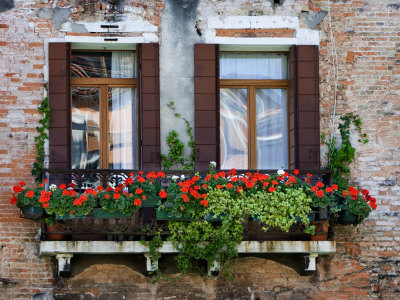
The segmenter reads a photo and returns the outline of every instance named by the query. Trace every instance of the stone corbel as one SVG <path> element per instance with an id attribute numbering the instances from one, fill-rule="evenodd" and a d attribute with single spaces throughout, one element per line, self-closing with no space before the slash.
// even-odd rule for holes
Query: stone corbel
<path id="1" fill-rule="evenodd" d="M 63 253 L 59 254 L 56 254 L 56 258 L 58 261 L 58 275 L 69 275 L 71 271 L 71 259 L 73 256 L 73 254 Z"/>
<path id="2" fill-rule="evenodd" d="M 318 257 L 318 253 L 311 253 L 308 255 L 304 256 L 305 260 L 305 271 L 316 271 L 316 258 Z"/>
<path id="3" fill-rule="evenodd" d="M 144 255 L 146 259 L 146 268 L 147 272 L 153 272 L 157 270 L 158 268 L 158 259 L 153 259 L 152 256 L 148 253 L 144 253 Z"/>

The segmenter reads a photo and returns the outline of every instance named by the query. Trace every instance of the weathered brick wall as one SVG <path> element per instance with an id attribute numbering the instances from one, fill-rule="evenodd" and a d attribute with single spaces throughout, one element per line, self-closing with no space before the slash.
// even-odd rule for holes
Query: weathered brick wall
<path id="1" fill-rule="evenodd" d="M 59 29 L 62 22 L 95 21 L 111 15 L 107 1 L 86 0 L 78 1 L 47 1 L 31 0 L 27 1 L 2 1 L 16 6 L 8 11 L 6 6 L 0 6 L 0 129 L 0 277 L 15 282 L 10 284 L 0 283 L 0 299 L 24 299 L 38 292 L 50 290 L 55 287 L 54 294 L 61 299 L 64 294 L 86 295 L 86 300 L 103 295 L 104 299 L 116 299 L 123 294 L 129 299 L 151 299 L 174 296 L 178 299 L 289 299 L 337 299 L 377 297 L 392 299 L 400 297 L 399 271 L 400 229 L 399 145 L 400 75 L 400 2 L 393 0 L 354 1 L 350 0 L 288 0 L 273 8 L 269 1 L 218 1 L 202 0 L 198 2 L 196 26 L 201 34 L 208 29 L 208 17 L 273 15 L 299 16 L 302 29 L 311 26 L 320 31 L 320 104 L 321 132 L 329 133 L 334 104 L 334 61 L 338 60 L 337 115 L 350 111 L 360 114 L 370 141 L 367 145 L 358 145 L 356 159 L 351 168 L 353 179 L 376 195 L 379 206 L 363 224 L 357 227 L 337 226 L 333 228 L 333 238 L 337 243 L 337 254 L 319 259 L 318 272 L 311 276 L 298 276 L 293 260 L 285 261 L 275 257 L 253 258 L 239 258 L 233 265 L 234 282 L 221 277 L 206 280 L 197 275 L 188 275 L 176 281 L 151 284 L 151 279 L 126 266 L 95 264 L 69 280 L 55 277 L 55 261 L 48 257 L 39 257 L 37 239 L 39 226 L 34 222 L 19 218 L 19 210 L 9 204 L 12 185 L 23 179 L 28 184 L 33 182 L 30 171 L 35 155 L 34 143 L 35 129 L 39 116 L 35 110 L 45 94 L 46 75 L 45 44 L 49 38 L 62 38 L 67 34 Z M 125 1 L 124 15 L 130 18 L 148 21 L 158 29 L 154 34 L 160 39 L 163 1 Z M 292 36 L 292 30 L 275 30 L 217 31 L 218 36 L 257 37 Z M 319 24 L 317 12 L 329 10 L 330 3 L 332 29 L 327 14 Z M 68 35 L 83 36 L 103 35 L 75 32 Z M 147 36 L 139 32 L 129 32 L 123 36 Z M 53 6 L 70 8 L 69 12 L 53 9 Z M 334 35 L 337 57 L 334 51 L 330 29 Z M 322 150 L 322 162 L 326 161 Z"/>

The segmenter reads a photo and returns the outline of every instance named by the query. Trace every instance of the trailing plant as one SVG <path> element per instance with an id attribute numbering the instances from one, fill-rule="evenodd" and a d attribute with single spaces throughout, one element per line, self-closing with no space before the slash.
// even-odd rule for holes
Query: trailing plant
<path id="1" fill-rule="evenodd" d="M 338 185 L 340 189 L 347 189 L 349 186 L 349 176 L 350 172 L 349 165 L 353 162 L 355 155 L 355 149 L 352 145 L 350 140 L 351 126 L 353 124 L 357 132 L 359 137 L 358 141 L 364 144 L 368 142 L 367 135 L 362 130 L 362 123 L 360 118 L 358 115 L 351 113 L 347 113 L 339 118 L 342 121 L 338 126 L 341 138 L 341 143 L 339 147 L 335 138 L 331 136 L 328 140 L 324 134 L 321 135 L 322 141 L 328 148 L 328 161 L 327 168 L 333 170 L 333 181 Z"/>
<path id="2" fill-rule="evenodd" d="M 179 113 L 176 112 L 176 108 L 174 102 L 169 102 L 168 107 L 174 112 L 174 116 L 184 121 L 186 128 L 186 133 L 189 138 L 188 145 L 190 149 L 190 156 L 185 158 L 184 153 L 185 145 L 179 138 L 179 136 L 176 130 L 172 130 L 168 135 L 166 139 L 167 144 L 169 147 L 169 151 L 168 155 L 161 154 L 161 158 L 162 164 L 164 169 L 168 170 L 173 166 L 179 168 L 189 170 L 193 170 L 195 167 L 195 143 L 190 122 Z"/>
<path id="3" fill-rule="evenodd" d="M 163 243 L 160 230 L 155 232 L 145 229 L 146 235 L 153 238 L 149 241 L 140 241 L 141 244 L 147 246 L 149 249 L 149 254 L 152 260 L 157 260 L 161 257 L 161 253 L 159 252 L 159 248 L 163 246 Z M 153 271 L 155 272 L 159 275 L 160 275 L 158 270 Z"/>
<path id="4" fill-rule="evenodd" d="M 46 139 L 48 139 L 48 135 L 47 132 L 50 126 L 50 108 L 48 103 L 48 99 L 46 96 L 40 104 L 38 108 L 38 112 L 42 114 L 43 118 L 39 122 L 40 126 L 36 127 L 36 129 L 39 134 L 34 139 L 36 146 L 36 160 L 33 164 L 33 169 L 32 167 L 31 173 L 35 178 L 36 182 L 40 182 L 42 173 L 41 173 L 43 166 L 45 155 L 45 150 L 44 148 Z"/>

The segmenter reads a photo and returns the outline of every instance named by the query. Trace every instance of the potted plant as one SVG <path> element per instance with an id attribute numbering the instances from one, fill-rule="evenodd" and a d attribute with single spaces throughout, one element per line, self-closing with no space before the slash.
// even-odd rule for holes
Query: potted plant
<path id="1" fill-rule="evenodd" d="M 34 188 L 25 188 L 25 182 L 21 181 L 19 184 L 13 187 L 13 196 L 11 199 L 11 204 L 16 205 L 20 208 L 21 212 L 21 217 L 29 219 L 36 219 L 40 218 L 43 214 L 43 205 L 39 201 L 40 198 L 43 191 L 44 184 L 42 182 Z"/>
<path id="2" fill-rule="evenodd" d="M 50 217 L 45 218 L 46 229 L 47 235 L 47 239 L 50 240 L 62 240 L 64 236 L 61 232 L 60 234 L 60 229 L 58 225 L 55 221 L 55 219 L 49 216 Z"/>

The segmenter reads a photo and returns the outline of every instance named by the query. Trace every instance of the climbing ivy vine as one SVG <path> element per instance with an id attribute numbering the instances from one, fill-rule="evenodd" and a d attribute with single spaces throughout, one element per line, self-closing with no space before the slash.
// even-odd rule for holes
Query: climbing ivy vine
<path id="1" fill-rule="evenodd" d="M 31 173 L 35 178 L 36 182 L 40 182 L 42 180 L 41 173 L 43 166 L 45 155 L 45 150 L 44 148 L 46 139 L 48 139 L 48 135 L 47 132 L 49 128 L 50 124 L 50 108 L 48 103 L 48 99 L 46 96 L 40 104 L 38 108 L 38 112 L 42 114 L 43 118 L 39 122 L 40 126 L 36 127 L 37 132 L 39 133 L 34 139 L 36 146 L 36 160 L 33 164 L 33 169 L 32 167 Z"/>

